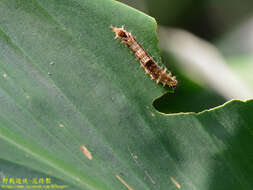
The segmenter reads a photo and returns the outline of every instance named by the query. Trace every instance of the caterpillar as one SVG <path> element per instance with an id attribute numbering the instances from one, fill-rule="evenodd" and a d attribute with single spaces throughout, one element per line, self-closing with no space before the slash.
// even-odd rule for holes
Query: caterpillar
<path id="1" fill-rule="evenodd" d="M 149 55 L 131 33 L 125 30 L 123 25 L 121 28 L 114 27 L 111 24 L 110 27 L 115 34 L 116 34 L 115 39 L 119 39 L 134 53 L 136 57 L 139 61 L 141 65 L 145 70 L 147 74 L 149 74 L 152 80 L 154 79 L 158 83 L 162 83 L 164 87 L 165 86 L 168 85 L 168 86 L 173 88 L 177 86 L 178 83 L 175 76 L 172 76 L 171 72 L 167 73 L 167 68 L 163 69 L 159 66 L 157 62 L 155 62 L 153 58 L 149 56 Z"/>

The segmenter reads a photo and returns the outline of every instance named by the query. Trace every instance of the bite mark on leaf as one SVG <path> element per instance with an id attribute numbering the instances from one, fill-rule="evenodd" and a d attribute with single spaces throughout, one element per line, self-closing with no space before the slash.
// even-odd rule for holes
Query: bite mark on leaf
<path id="1" fill-rule="evenodd" d="M 129 189 L 127 190 L 135 190 L 130 186 L 117 174 L 115 174 L 115 177 L 124 185 Z"/>
<path id="2" fill-rule="evenodd" d="M 181 187 L 181 185 L 172 177 L 170 177 L 170 180 L 175 184 L 178 189 L 182 188 Z"/>
<path id="3" fill-rule="evenodd" d="M 86 157 L 90 160 L 92 160 L 92 155 L 90 151 L 88 150 L 86 146 L 83 145 L 79 148 L 81 148 L 81 150 Z"/>

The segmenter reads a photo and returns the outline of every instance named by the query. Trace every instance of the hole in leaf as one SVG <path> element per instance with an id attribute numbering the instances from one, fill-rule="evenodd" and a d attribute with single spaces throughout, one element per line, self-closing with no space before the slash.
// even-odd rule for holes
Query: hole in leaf
<path id="1" fill-rule="evenodd" d="M 223 97 L 215 92 L 211 90 L 206 89 L 196 84 L 181 76 L 179 79 L 179 86 L 176 88 L 174 93 L 169 92 L 154 100 L 153 103 L 154 108 L 160 112 L 167 114 L 171 113 L 190 112 L 196 112 L 196 113 L 224 104 L 227 100 Z"/>

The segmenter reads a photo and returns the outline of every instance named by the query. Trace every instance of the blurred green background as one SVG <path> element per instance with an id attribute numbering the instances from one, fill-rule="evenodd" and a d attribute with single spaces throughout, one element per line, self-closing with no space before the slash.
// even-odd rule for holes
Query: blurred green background
<path id="1" fill-rule="evenodd" d="M 253 5 L 253 1 L 247 0 L 242 1 L 234 0 L 225 0 L 221 1 L 217 0 L 183 0 L 179 1 L 175 0 L 120 0 L 122 2 L 137 9 L 142 11 L 156 19 L 159 25 L 182 28 L 191 32 L 202 38 L 207 39 L 211 41 L 222 40 L 230 32 L 237 28 L 243 22 L 250 19 L 252 14 Z"/>
<path id="2" fill-rule="evenodd" d="M 252 11 L 253 7 L 253 1 L 247 0 L 243 1 L 233 0 L 228 1 L 208 0 L 155 0 L 120 0 L 120 1 L 145 13 L 155 18 L 158 24 L 160 47 L 163 59 L 163 63 L 168 66 L 173 73 L 176 74 L 179 81 L 179 85 L 174 94 L 167 94 L 153 101 L 157 110 L 165 113 L 188 112 L 200 112 L 204 110 L 218 106 L 229 100 L 235 99 L 247 100 L 253 98 L 253 77 L 250 75 L 253 70 L 253 60 L 252 56 L 253 48 L 253 37 L 252 33 L 253 27 Z"/>

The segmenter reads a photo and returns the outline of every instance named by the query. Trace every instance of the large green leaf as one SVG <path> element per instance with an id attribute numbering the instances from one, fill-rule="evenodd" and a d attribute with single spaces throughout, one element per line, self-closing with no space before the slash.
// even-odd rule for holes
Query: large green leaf
<path id="1" fill-rule="evenodd" d="M 159 51 L 157 47 L 156 26 L 154 19 L 122 4 L 108 0 L 1 0 L 0 5 L 0 68 L 1 72 L 0 85 L 0 157 L 2 165 L 6 165 L 1 175 L 10 176 L 13 172 L 12 166 L 20 166 L 23 176 L 38 175 L 49 175 L 61 180 L 63 184 L 69 184 L 79 189 L 178 189 L 251 189 L 253 184 L 252 148 L 253 102 L 234 101 L 220 108 L 199 114 L 181 114 L 167 115 L 157 112 L 152 106 L 153 100 L 168 90 L 150 80 L 128 49 L 118 41 L 113 40 L 114 35 L 109 28 L 110 23 L 117 26 L 125 24 L 127 29 L 133 32 L 142 45 L 160 62 Z M 88 150 L 79 148 L 85 146 Z"/>

